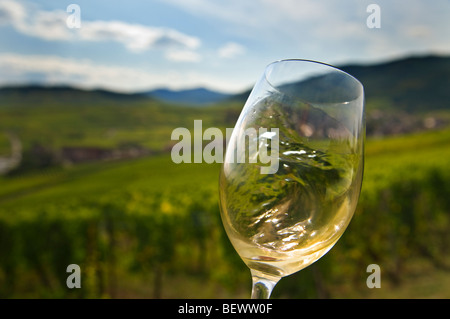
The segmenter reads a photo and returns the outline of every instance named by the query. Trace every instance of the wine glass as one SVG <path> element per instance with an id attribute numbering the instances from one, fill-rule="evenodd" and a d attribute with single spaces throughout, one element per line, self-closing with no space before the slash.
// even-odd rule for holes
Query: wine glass
<path id="1" fill-rule="evenodd" d="M 268 65 L 249 96 L 230 137 L 220 175 L 220 203 L 222 220 L 229 239 L 240 256 L 250 269 L 252 277 L 252 298 L 269 298 L 273 288 L 280 279 L 304 268 L 321 258 L 337 241 L 350 222 L 358 200 L 362 183 L 365 133 L 364 110 L 364 92 L 362 84 L 352 76 L 332 66 L 323 63 L 307 60 L 290 59 L 278 61 Z"/>

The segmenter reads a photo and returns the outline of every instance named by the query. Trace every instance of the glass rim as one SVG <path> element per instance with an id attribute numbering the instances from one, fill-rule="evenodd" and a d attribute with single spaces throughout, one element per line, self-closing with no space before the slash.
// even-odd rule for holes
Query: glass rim
<path id="1" fill-rule="evenodd" d="M 335 66 L 324 62 L 308 59 L 294 58 L 288 58 L 286 59 L 282 59 L 276 60 L 266 65 L 265 69 L 264 70 L 264 77 L 266 81 L 270 84 L 270 86 L 277 90 L 276 86 L 270 81 L 269 80 L 267 76 L 267 72 L 271 66 L 272 66 L 283 63 L 296 62 L 303 62 L 311 64 L 315 64 L 323 66 L 334 70 L 344 74 L 349 77 L 351 78 L 360 85 L 363 89 L 364 91 L 364 87 L 362 83 L 357 78 L 345 71 L 344 71 L 338 67 Z"/>

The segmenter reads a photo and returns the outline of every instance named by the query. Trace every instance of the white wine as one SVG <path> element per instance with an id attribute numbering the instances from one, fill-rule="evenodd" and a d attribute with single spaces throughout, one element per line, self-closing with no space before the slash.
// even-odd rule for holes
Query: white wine
<path id="1" fill-rule="evenodd" d="M 313 230 L 308 230 L 308 228 L 314 228 L 311 220 L 307 221 L 305 226 L 302 222 L 295 223 L 294 225 L 283 228 L 275 216 L 274 220 L 265 220 L 268 224 L 267 228 L 272 228 L 271 232 L 260 233 L 256 236 L 260 238 L 265 237 L 272 237 L 270 241 L 260 244 L 253 239 L 244 239 L 235 232 L 229 232 L 229 237 L 235 248 L 243 260 L 250 268 L 275 276 L 283 277 L 289 275 L 302 269 L 313 263 L 325 254 L 336 242 L 345 230 L 346 225 L 342 225 L 342 222 L 332 225 L 328 228 Z M 341 206 L 338 215 L 342 215 L 343 221 L 349 221 L 351 214 L 347 199 Z M 280 228 L 276 231 L 276 225 Z"/>
<path id="2" fill-rule="evenodd" d="M 261 174 L 259 169 L 262 164 L 236 163 L 224 163 L 220 180 L 220 195 L 222 216 L 227 233 L 233 245 L 246 264 L 252 269 L 274 276 L 283 277 L 305 268 L 325 254 L 336 242 L 345 230 L 353 214 L 358 198 L 362 175 L 359 158 L 361 152 L 360 145 L 352 145 L 352 133 L 344 126 L 321 110 L 308 105 L 297 105 L 297 111 L 283 117 L 278 111 L 282 106 L 286 112 L 286 106 L 273 103 L 273 96 L 270 104 L 266 101 L 260 101 L 256 107 L 262 110 L 261 116 L 252 120 L 261 127 L 271 121 L 271 127 L 279 127 L 279 170 L 274 174 Z M 319 119 L 321 123 L 327 123 L 327 131 L 322 131 L 313 119 Z M 299 124 L 297 118 L 304 116 L 306 111 L 309 120 Z M 332 143 L 327 137 L 333 133 L 337 137 Z"/>

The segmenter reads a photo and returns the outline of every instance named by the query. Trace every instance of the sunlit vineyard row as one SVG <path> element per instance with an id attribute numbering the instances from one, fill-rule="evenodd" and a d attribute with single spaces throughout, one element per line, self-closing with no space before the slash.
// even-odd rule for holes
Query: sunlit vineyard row
<path id="1" fill-rule="evenodd" d="M 114 298 L 118 297 L 159 298 L 170 297 L 179 298 L 243 296 L 250 291 L 249 272 L 228 241 L 221 223 L 218 202 L 218 164 L 173 164 L 169 154 L 120 162 L 93 163 L 67 168 L 53 168 L 0 179 L 0 298 Z M 333 287 L 345 284 L 358 288 L 365 285 L 367 264 L 378 264 L 382 270 L 384 282 L 402 286 L 416 259 L 435 269 L 449 271 L 450 217 L 450 131 L 446 130 L 384 139 L 367 141 L 365 171 L 362 193 L 355 216 L 340 241 L 325 257 L 290 280 L 282 280 L 274 298 L 303 298 L 336 297 Z M 188 294 L 171 284 L 170 278 L 178 278 L 181 285 L 194 281 L 221 288 L 219 296 L 214 289 L 205 297 L 205 291 L 192 291 Z M 69 289 L 66 285 L 68 264 L 80 265 L 82 285 L 80 289 Z"/>

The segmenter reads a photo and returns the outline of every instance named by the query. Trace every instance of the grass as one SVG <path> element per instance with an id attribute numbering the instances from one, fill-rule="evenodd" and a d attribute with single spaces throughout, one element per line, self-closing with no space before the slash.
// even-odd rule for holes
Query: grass
<path id="1" fill-rule="evenodd" d="M 86 201 L 95 202 L 128 194 L 141 196 L 163 192 L 171 192 L 202 199 L 202 189 L 208 189 L 213 196 L 217 196 L 219 164 L 173 164 L 169 154 L 122 161 L 97 162 L 65 167 L 54 167 L 13 176 L 0 178 L 0 220 L 34 220 L 42 207 Z M 137 106 L 126 107 L 114 106 L 119 112 L 109 113 L 106 107 L 93 108 L 88 106 L 82 107 L 71 106 L 66 109 L 59 109 L 55 106 L 49 106 L 45 109 L 54 115 L 48 117 L 40 111 L 31 109 L 23 114 L 16 109 L 9 110 L 0 120 L 9 129 L 16 128 L 23 139 L 29 144 L 35 139 L 46 142 L 56 147 L 64 145 L 91 145 L 113 147 L 125 141 L 133 141 L 149 147 L 161 147 L 166 144 L 173 128 L 180 126 L 192 128 L 194 119 L 204 118 L 204 128 L 211 126 L 222 127 L 229 126 L 225 120 L 214 123 L 213 119 L 225 115 L 226 108 L 216 110 L 216 115 L 207 109 L 183 110 L 177 113 L 160 105 L 148 105 L 141 109 Z M 450 159 L 450 129 L 379 139 L 367 138 L 365 174 L 361 199 L 391 186 L 392 181 L 398 181 L 412 176 L 419 179 L 431 169 L 436 168 L 445 173 Z M 365 285 L 366 277 L 362 276 L 356 286 L 344 283 L 332 284 L 329 288 L 332 298 L 450 298 L 450 274 L 446 271 L 433 268 L 426 260 L 417 258 L 407 263 L 407 270 L 400 285 L 395 285 L 382 276 L 382 289 L 368 289 Z M 164 285 L 160 296 L 164 298 L 247 298 L 250 293 L 250 276 L 246 267 L 242 264 L 242 276 L 249 278 L 246 286 L 225 288 L 221 282 L 211 277 L 187 273 L 168 273 L 163 277 Z M 153 293 L 144 279 L 153 282 L 153 274 L 144 277 L 125 272 L 121 274 L 118 297 L 137 298 L 149 296 Z M 281 285 L 274 296 L 280 298 L 293 297 Z M 76 218 L 86 212 L 73 209 L 71 218 Z M 284 282 L 295 280 L 301 282 L 297 277 L 287 277 Z M 25 124 L 19 127 L 16 123 L 21 118 Z M 149 116 L 150 109 L 155 116 Z"/>
<path id="2" fill-rule="evenodd" d="M 170 144 L 170 136 L 173 129 L 177 127 L 183 127 L 192 128 L 194 119 L 202 119 L 205 126 L 232 127 L 236 119 L 226 115 L 236 109 L 236 105 L 194 108 L 180 107 L 153 101 L 145 102 L 134 102 L 127 105 L 117 104 L 96 105 L 89 103 L 78 105 L 45 104 L 38 106 L 24 102 L 12 105 L 0 105 L 0 126 L 2 130 L 14 132 L 22 141 L 26 148 L 35 143 L 49 147 L 56 150 L 64 146 L 90 146 L 114 148 L 122 144 L 132 143 L 153 149 L 161 149 Z M 3 137 L 0 141 L 0 152 L 4 147 Z"/>
<path id="3" fill-rule="evenodd" d="M 402 279 L 401 284 L 394 284 L 383 278 L 383 270 L 381 267 L 381 287 L 371 289 L 366 286 L 365 279 L 367 278 L 362 278 L 358 287 L 352 286 L 345 286 L 335 287 L 333 294 L 335 298 L 346 298 L 353 299 L 357 298 L 372 299 L 394 299 L 398 298 L 407 299 L 446 299 L 450 298 L 450 272 L 439 269 L 436 269 L 422 259 L 417 259 L 409 263 L 409 271 Z"/>
<path id="4" fill-rule="evenodd" d="M 177 189 L 181 191 L 188 189 L 194 185 L 208 187 L 218 184 L 219 164 L 174 164 L 168 154 L 147 158 L 143 158 L 118 162 L 109 162 L 85 164 L 65 169 L 61 168 L 52 168 L 26 175 L 15 177 L 1 177 L 0 182 L 5 186 L 0 189 L 0 199 L 3 209 L 14 208 L 20 208 L 28 206 L 38 206 L 50 202 L 57 203 L 66 201 L 73 198 L 82 199 L 89 199 L 127 191 L 131 192 L 138 189 L 153 192 Z"/>
<path id="5" fill-rule="evenodd" d="M 60 199 L 65 200 L 76 197 L 90 197 L 120 191 L 138 189 L 144 189 L 151 192 L 174 188 L 182 190 L 195 185 L 199 186 L 214 187 L 218 183 L 219 164 L 174 164 L 168 154 L 123 161 L 109 161 L 83 164 L 65 168 L 52 168 L 12 177 L 0 177 L 0 182 L 3 186 L 0 190 L 0 199 L 3 208 L 16 206 L 32 205 Z M 368 139 L 366 143 L 366 157 L 365 176 L 363 185 L 372 183 L 381 179 L 381 175 L 387 175 L 405 165 L 420 166 L 428 166 L 437 165 L 450 158 L 450 130 L 445 130 L 395 137 L 381 140 L 375 139 Z M 413 175 L 421 170 L 408 172 Z"/>

